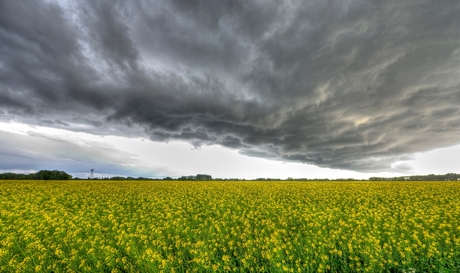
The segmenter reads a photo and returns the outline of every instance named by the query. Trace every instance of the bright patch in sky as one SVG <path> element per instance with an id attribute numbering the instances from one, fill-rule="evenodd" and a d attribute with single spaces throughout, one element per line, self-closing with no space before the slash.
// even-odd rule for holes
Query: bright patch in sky
<path id="1" fill-rule="evenodd" d="M 29 159 L 41 162 L 41 158 L 53 158 L 61 162 L 73 162 L 69 169 L 62 169 L 75 176 L 84 178 L 88 176 L 90 168 L 94 168 L 96 177 L 116 176 L 177 177 L 184 175 L 195 175 L 199 173 L 209 174 L 216 178 L 241 178 L 252 179 L 261 177 L 266 178 L 280 178 L 285 179 L 289 177 L 300 178 L 347 178 L 366 179 L 371 176 L 394 176 L 408 174 L 416 174 L 458 172 L 458 166 L 454 163 L 460 160 L 460 145 L 449 148 L 440 149 L 407 157 L 408 160 L 396 162 L 392 165 L 393 169 L 385 173 L 360 173 L 351 171 L 323 168 L 301 163 L 276 161 L 242 155 L 238 151 L 214 145 L 195 148 L 188 143 L 175 141 L 167 143 L 161 142 L 155 142 L 145 139 L 114 136 L 101 136 L 52 128 L 15 123 L 0 123 L 0 135 L 7 133 L 16 135 L 18 147 L 9 147 L 17 152 L 21 150 L 20 144 L 30 141 L 36 143 L 37 138 L 41 140 L 40 145 L 27 147 Z M 87 169 L 75 169 L 72 165 L 86 166 Z M 59 167 L 49 165 L 49 170 Z M 39 171 L 38 167 L 29 171 Z M 8 156 L 3 156 L 4 160 L 8 160 Z M 24 138 L 23 143 L 18 139 Z M 431 164 L 437 162 L 443 164 Z"/>

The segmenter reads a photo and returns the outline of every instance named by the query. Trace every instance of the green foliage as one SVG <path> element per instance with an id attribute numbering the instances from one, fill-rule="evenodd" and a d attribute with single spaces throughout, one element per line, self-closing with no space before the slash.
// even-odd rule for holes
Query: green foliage
<path id="1" fill-rule="evenodd" d="M 68 174 L 63 171 L 54 170 L 52 171 L 46 170 L 42 170 L 34 174 L 34 175 L 35 180 L 68 180 L 72 179 L 72 176 Z"/>
<path id="2" fill-rule="evenodd" d="M 110 180 L 126 180 L 126 178 L 125 177 L 117 176 L 113 176 L 115 177 L 111 177 Z"/>
<path id="3" fill-rule="evenodd" d="M 72 176 L 63 171 L 53 170 L 54 171 L 46 170 L 42 170 L 38 172 L 30 174 L 26 174 L 6 173 L 0 174 L 0 179 L 5 180 L 58 180 L 68 180 L 72 179 Z"/>
<path id="4" fill-rule="evenodd" d="M 203 174 L 198 174 L 195 176 L 192 175 L 188 176 L 182 176 L 178 178 L 177 179 L 177 180 L 184 181 L 201 180 L 205 180 L 209 181 L 214 179 L 212 177 L 211 175 Z M 173 178 L 169 177 L 168 177 L 163 180 L 173 180 Z"/>
<path id="5" fill-rule="evenodd" d="M 211 175 L 203 174 L 197 174 L 196 179 L 197 180 L 212 180 L 212 176 Z"/>

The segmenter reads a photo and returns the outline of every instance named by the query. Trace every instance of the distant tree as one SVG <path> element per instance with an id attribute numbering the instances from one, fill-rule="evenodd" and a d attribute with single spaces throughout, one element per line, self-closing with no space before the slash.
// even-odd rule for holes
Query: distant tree
<path id="1" fill-rule="evenodd" d="M 212 180 L 212 176 L 211 175 L 203 174 L 197 174 L 196 176 L 196 180 Z"/>
<path id="2" fill-rule="evenodd" d="M 4 179 L 17 180 L 22 180 L 27 179 L 28 175 L 22 174 L 17 174 L 9 172 L 8 173 L 4 173 L 0 174 L 0 179 Z"/>
<path id="3" fill-rule="evenodd" d="M 24 174 L 6 173 L 0 174 L 0 179 L 22 180 L 68 180 L 72 179 L 72 176 L 68 174 L 63 171 L 53 170 L 54 171 L 46 170 L 42 170 L 38 172 L 30 174 Z"/>
<path id="4" fill-rule="evenodd" d="M 109 179 L 114 180 L 126 180 L 126 178 L 124 177 L 119 176 L 116 176 L 112 177 Z"/>
<path id="5" fill-rule="evenodd" d="M 33 175 L 34 179 L 39 180 L 68 180 L 72 179 L 72 176 L 68 174 L 63 171 L 53 170 L 54 171 L 46 170 L 42 170 L 34 174 Z"/>

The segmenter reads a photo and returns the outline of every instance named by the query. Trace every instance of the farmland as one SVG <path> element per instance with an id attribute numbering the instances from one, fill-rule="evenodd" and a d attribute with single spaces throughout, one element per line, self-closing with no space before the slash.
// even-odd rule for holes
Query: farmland
<path id="1" fill-rule="evenodd" d="M 460 182 L 167 182 L 91 181 L 0 181 L 0 272 L 207 272 L 212 271 L 261 272 L 460 272 Z"/>

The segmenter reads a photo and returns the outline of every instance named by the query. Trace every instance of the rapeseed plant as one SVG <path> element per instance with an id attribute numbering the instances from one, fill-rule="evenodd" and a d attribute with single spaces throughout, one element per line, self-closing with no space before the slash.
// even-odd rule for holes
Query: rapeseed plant
<path id="1" fill-rule="evenodd" d="M 189 182 L 69 181 L 0 181 L 0 272 L 231 272 L 460 272 L 460 184 L 456 182 L 272 182 Z"/>

